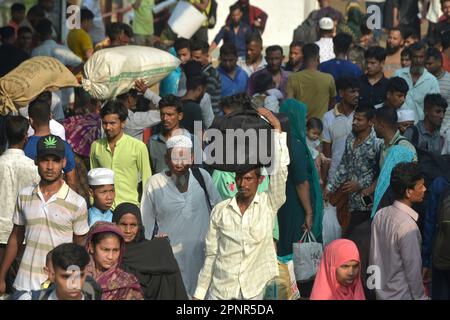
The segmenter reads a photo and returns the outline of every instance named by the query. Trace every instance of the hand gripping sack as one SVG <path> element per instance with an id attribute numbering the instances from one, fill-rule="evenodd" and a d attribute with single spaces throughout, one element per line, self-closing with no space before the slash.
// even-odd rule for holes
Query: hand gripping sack
<path id="1" fill-rule="evenodd" d="M 149 87 L 159 82 L 163 79 L 171 72 L 177 68 L 180 62 L 176 57 L 165 51 L 150 47 L 129 45 L 131 46 L 122 46 L 104 49 L 97 51 L 86 63 L 84 67 L 84 76 L 82 82 L 83 88 L 95 98 L 102 100 L 112 99 L 119 95 L 128 91 L 133 88 L 136 80 L 143 79 Z"/>
<path id="2" fill-rule="evenodd" d="M 10 72 L 0 79 L 0 114 L 5 115 L 11 112 L 17 111 L 17 107 L 21 108 L 25 107 L 41 93 L 48 90 L 55 91 L 61 88 L 72 87 L 78 87 L 79 85 L 76 78 L 69 69 L 56 59 L 52 57 L 42 56 L 38 56 L 27 60 L 22 63 Z"/>
<path id="3" fill-rule="evenodd" d="M 312 232 L 305 232 L 300 241 L 300 242 L 293 244 L 293 255 L 294 269 L 296 280 L 302 282 L 306 282 L 314 279 L 322 256 L 323 250 L 322 244 L 317 242 Z"/>
<path id="4" fill-rule="evenodd" d="M 336 207 L 329 204 L 324 208 L 324 213 L 322 225 L 322 235 L 323 245 L 325 246 L 329 243 L 337 239 L 341 238 L 341 227 L 339 223 L 337 218 Z"/>

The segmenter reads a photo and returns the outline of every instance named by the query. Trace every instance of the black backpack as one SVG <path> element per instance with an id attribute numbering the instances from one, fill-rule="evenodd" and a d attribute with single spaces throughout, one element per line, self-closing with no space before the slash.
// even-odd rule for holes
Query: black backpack
<path id="1" fill-rule="evenodd" d="M 318 23 L 319 21 L 317 16 L 318 14 L 318 10 L 310 13 L 306 20 L 303 21 L 301 25 L 300 25 L 294 30 L 293 41 L 301 41 L 305 43 L 315 43 L 318 39 Z"/>
<path id="2" fill-rule="evenodd" d="M 438 213 L 437 234 L 435 244 L 433 248 L 433 265 L 439 269 L 444 270 L 450 270 L 450 186 L 442 194 L 438 208 Z"/>

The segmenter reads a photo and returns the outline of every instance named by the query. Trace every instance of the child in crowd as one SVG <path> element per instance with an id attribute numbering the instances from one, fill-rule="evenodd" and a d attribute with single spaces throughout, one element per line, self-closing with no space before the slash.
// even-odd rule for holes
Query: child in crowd
<path id="1" fill-rule="evenodd" d="M 411 51 L 409 47 L 405 48 L 404 48 L 401 53 L 401 64 L 402 68 L 410 67 L 411 65 Z"/>
<path id="2" fill-rule="evenodd" d="M 252 98 L 252 103 L 257 107 L 264 107 L 275 113 L 279 113 L 279 104 L 282 99 L 283 101 L 283 95 L 281 91 L 275 88 L 272 75 L 268 73 L 261 73 L 255 77 L 255 93 Z"/>
<path id="3" fill-rule="evenodd" d="M 397 111 L 398 121 L 397 119 L 398 124 L 398 128 L 401 134 L 404 135 L 405 131 L 413 129 L 411 128 L 414 124 L 415 118 L 415 114 L 413 110 L 399 110 Z"/>
<path id="4" fill-rule="evenodd" d="M 53 250 L 51 250 L 47 253 L 46 260 L 46 264 L 44 268 L 44 272 L 46 273 L 48 277 L 46 281 L 41 285 L 41 289 L 48 289 L 48 288 L 54 281 L 54 269 L 52 261 L 52 256 Z"/>
<path id="5" fill-rule="evenodd" d="M 321 152 L 321 144 L 320 137 L 322 133 L 323 129 L 323 125 L 321 120 L 317 118 L 310 118 L 307 122 L 307 141 L 308 147 L 315 163 L 318 174 L 321 178 L 321 166 L 325 163 L 332 160 L 326 157 Z M 322 179 L 320 179 L 321 186 L 323 183 Z"/>
<path id="6" fill-rule="evenodd" d="M 88 221 L 90 227 L 97 221 L 103 221 L 112 222 L 112 211 L 110 210 L 113 204 L 115 198 L 114 179 L 114 173 L 112 170 L 105 168 L 96 168 L 88 171 L 88 181 L 90 189 L 90 194 L 93 199 L 93 205 L 88 212 Z"/>

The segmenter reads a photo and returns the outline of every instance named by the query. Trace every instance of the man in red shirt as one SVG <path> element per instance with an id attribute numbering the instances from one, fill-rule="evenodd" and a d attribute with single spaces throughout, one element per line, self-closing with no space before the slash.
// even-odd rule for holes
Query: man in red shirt
<path id="1" fill-rule="evenodd" d="M 250 5 L 249 0 L 239 0 L 234 4 L 239 4 L 243 11 L 243 16 L 242 21 L 251 26 L 254 31 L 258 31 L 262 35 L 264 31 L 268 17 L 267 13 L 257 7 Z M 230 14 L 227 19 L 227 24 L 232 21 Z"/>

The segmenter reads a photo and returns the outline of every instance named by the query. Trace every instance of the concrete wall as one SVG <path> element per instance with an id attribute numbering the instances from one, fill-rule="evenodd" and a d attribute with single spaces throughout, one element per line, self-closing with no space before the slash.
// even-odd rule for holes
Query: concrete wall
<path id="1" fill-rule="evenodd" d="M 311 11 L 318 8 L 318 2 L 315 0 L 250 0 L 250 3 L 264 10 L 269 16 L 264 34 L 263 35 L 264 46 L 274 45 L 277 44 L 286 47 L 291 43 L 294 30 L 307 16 Z M 218 21 L 215 29 L 209 31 L 209 38 L 211 42 L 220 29 L 224 24 L 226 18 L 229 12 L 229 6 L 236 2 L 238 0 L 218 0 Z"/>

